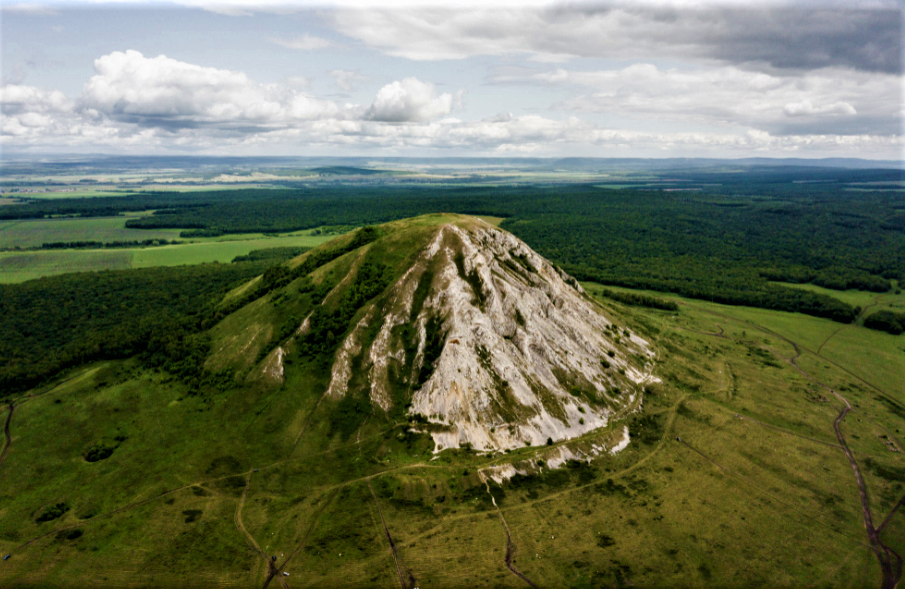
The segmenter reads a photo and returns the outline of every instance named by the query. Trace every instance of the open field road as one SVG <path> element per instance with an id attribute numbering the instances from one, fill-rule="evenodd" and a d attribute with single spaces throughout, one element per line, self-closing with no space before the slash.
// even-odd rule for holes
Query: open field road
<path id="1" fill-rule="evenodd" d="M 2 453 L 0 453 L 0 467 L 2 467 L 11 446 L 11 440 L 10 425 L 15 405 L 11 402 L 8 406 L 8 413 L 5 421 L 4 428 L 5 444 Z"/>
<path id="2" fill-rule="evenodd" d="M 337 486 L 331 493 L 324 503 L 315 514 L 302 541 L 296 549 L 285 559 L 283 563 L 276 566 L 274 573 L 280 575 L 292 560 L 307 544 L 308 539 L 313 531 L 321 515 L 337 495 L 340 489 Z M 274 574 L 270 574 L 262 589 L 267 589 L 267 588 Z"/>
<path id="3" fill-rule="evenodd" d="M 902 557 L 893 550 L 882 543 L 879 537 L 879 529 L 874 526 L 865 484 L 860 470 L 852 452 L 846 442 L 841 430 L 841 423 L 852 408 L 851 403 L 837 391 L 814 377 L 799 366 L 797 362 L 803 348 L 796 342 L 778 333 L 752 322 L 745 322 L 759 330 L 774 336 L 793 346 L 795 353 L 791 358 L 783 358 L 803 376 L 826 390 L 845 405 L 834 421 L 833 426 L 838 442 L 853 470 L 858 487 L 865 527 L 870 544 L 880 563 L 882 574 L 881 589 L 896 589 L 902 575 Z M 816 356 L 826 360 L 846 372 L 852 374 L 849 370 L 825 358 L 818 353 L 807 350 Z M 733 317 L 708 309 L 709 313 L 734 321 Z M 887 394 L 877 387 L 859 378 L 863 382 L 885 395 Z M 694 448 L 691 449 L 713 462 Z"/>
<path id="4" fill-rule="evenodd" d="M 368 486 L 374 500 L 383 528 L 385 536 L 389 544 L 399 579 L 400 585 L 402 589 L 412 589 L 417 586 L 417 582 L 413 575 L 408 571 L 404 574 L 398 558 L 397 549 L 388 530 L 382 511 L 369 477 L 367 481 Z M 405 575 L 407 574 L 410 585 L 406 585 Z"/>
<path id="5" fill-rule="evenodd" d="M 236 526 L 245 537 L 247 541 L 252 547 L 267 564 L 268 568 L 268 576 L 264 586 L 266 587 L 272 578 L 276 577 L 284 589 L 288 589 L 288 585 L 276 569 L 274 562 L 269 558 L 260 547 L 252 535 L 247 531 L 242 520 L 242 511 L 247 497 L 252 472 L 249 471 L 246 476 L 246 483 L 235 513 L 234 519 Z"/>
<path id="6" fill-rule="evenodd" d="M 877 533 L 880 533 L 884 529 L 891 519 L 903 504 L 905 504 L 905 496 L 903 496 L 892 509 L 885 519 L 877 529 Z"/>
<path id="7" fill-rule="evenodd" d="M 511 538 L 511 532 L 505 519 L 491 492 L 488 484 L 482 472 L 481 477 L 485 485 L 486 490 L 491 497 L 492 502 L 497 512 L 506 534 L 507 544 L 505 559 L 505 565 L 512 573 L 520 578 L 533 588 L 537 589 L 537 585 L 533 582 L 525 575 L 516 569 L 512 564 L 516 548 Z"/>

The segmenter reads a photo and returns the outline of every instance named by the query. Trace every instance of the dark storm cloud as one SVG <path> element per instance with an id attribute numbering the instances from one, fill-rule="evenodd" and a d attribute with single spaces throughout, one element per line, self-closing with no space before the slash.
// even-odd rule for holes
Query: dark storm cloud
<path id="1" fill-rule="evenodd" d="M 704 59 L 739 65 L 759 65 L 765 69 L 798 70 L 841 67 L 870 72 L 899 73 L 902 69 L 902 45 L 903 35 L 901 11 L 895 8 L 869 8 L 765 6 L 753 8 L 701 6 L 643 6 L 627 4 L 589 5 L 584 4 L 528 9 L 487 8 L 465 11 L 449 9 L 375 10 L 342 10 L 334 13 L 334 22 L 339 31 L 391 54 L 415 60 L 458 59 L 480 55 L 528 54 L 538 61 L 561 61 L 576 57 L 632 59 Z"/>

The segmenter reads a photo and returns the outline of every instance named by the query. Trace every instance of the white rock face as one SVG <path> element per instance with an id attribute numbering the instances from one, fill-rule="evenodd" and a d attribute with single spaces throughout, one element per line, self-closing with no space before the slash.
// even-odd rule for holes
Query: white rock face
<path id="1" fill-rule="evenodd" d="M 367 354 L 371 401 L 387 410 L 393 405 L 392 389 L 405 381 L 413 390 L 410 413 L 428 416 L 437 450 L 469 444 L 477 450 L 506 449 L 572 438 L 606 425 L 615 411 L 638 400 L 641 384 L 652 379 L 649 368 L 653 354 L 646 340 L 618 331 L 599 306 L 586 296 L 577 282 L 561 272 L 511 234 L 479 221 L 465 228 L 452 224 L 440 226 L 411 269 L 394 285 L 379 314 L 372 308 L 340 348 L 328 394 L 337 397 L 345 393 L 351 373 L 350 360 L 360 352 L 362 335 L 370 322 L 383 320 Z M 408 324 L 415 340 L 406 342 L 400 334 Z M 434 358 L 425 368 L 425 355 Z"/>

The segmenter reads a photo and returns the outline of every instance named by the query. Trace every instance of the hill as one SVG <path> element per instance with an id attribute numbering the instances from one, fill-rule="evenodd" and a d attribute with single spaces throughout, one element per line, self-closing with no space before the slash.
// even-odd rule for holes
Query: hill
<path id="1" fill-rule="evenodd" d="M 438 449 L 466 446 L 481 450 L 499 450 L 571 438 L 605 425 L 612 414 L 625 412 L 640 402 L 640 386 L 652 378 L 648 363 L 654 354 L 645 340 L 619 329 L 577 283 L 511 235 L 478 219 L 453 215 L 430 215 L 361 231 L 290 261 L 278 288 L 263 290 L 254 282 L 244 287 L 254 293 L 238 300 L 247 305 L 213 329 L 213 353 L 207 363 L 211 370 L 243 372 L 256 357 L 260 361 L 245 378 L 276 387 L 286 384 L 287 359 L 302 359 L 308 372 L 319 371 L 328 382 L 324 397 L 338 402 L 337 428 L 348 435 L 373 411 L 390 416 L 415 415 L 424 421 Z"/>
<path id="2" fill-rule="evenodd" d="M 901 346 L 895 336 L 814 317 L 669 297 L 669 303 L 577 283 L 511 235 L 470 217 L 437 214 L 360 229 L 270 268 L 227 293 L 199 324 L 212 326 L 189 338 L 204 360 L 179 366 L 180 343 L 171 342 L 170 364 L 156 364 L 141 356 L 76 366 L 53 381 L 9 398 L 0 468 L 0 552 L 0 584 L 11 587 L 236 586 L 458 587 L 463 586 L 801 586 L 822 579 L 835 586 L 893 586 L 901 574 L 902 514 Z"/>

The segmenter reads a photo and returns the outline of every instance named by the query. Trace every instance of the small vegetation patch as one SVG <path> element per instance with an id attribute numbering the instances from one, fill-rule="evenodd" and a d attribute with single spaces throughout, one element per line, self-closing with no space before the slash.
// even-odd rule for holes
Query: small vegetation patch
<path id="1" fill-rule="evenodd" d="M 56 535 L 57 539 L 62 540 L 74 540 L 79 538 L 84 535 L 83 529 L 78 528 L 70 530 L 62 530 Z"/>
<path id="2" fill-rule="evenodd" d="M 70 510 L 70 506 L 65 502 L 61 502 L 47 507 L 36 517 L 36 522 L 41 523 L 57 519 L 62 516 Z"/>
<path id="3" fill-rule="evenodd" d="M 905 482 L 905 467 L 886 466 L 878 463 L 870 458 L 865 459 L 866 466 L 877 476 L 885 479 L 889 481 Z"/>
<path id="4" fill-rule="evenodd" d="M 597 543 L 598 547 L 602 548 L 606 548 L 612 546 L 616 544 L 615 540 L 610 536 L 606 534 L 600 533 L 597 538 Z"/>
<path id="5" fill-rule="evenodd" d="M 637 293 L 610 290 L 605 288 L 595 292 L 605 297 L 625 304 L 670 311 L 678 311 L 679 307 L 675 302 L 643 294 Z"/>
<path id="6" fill-rule="evenodd" d="M 101 443 L 97 443 L 86 451 L 83 458 L 88 462 L 92 463 L 107 459 L 113 454 L 115 447 Z"/>
<path id="7" fill-rule="evenodd" d="M 192 523 L 196 521 L 200 518 L 204 511 L 195 509 L 185 510 L 181 513 L 185 516 L 184 523 Z"/>
<path id="8" fill-rule="evenodd" d="M 370 398 L 362 394 L 353 394 L 349 392 L 340 399 L 330 416 L 330 426 L 331 432 L 339 434 L 343 439 L 347 439 L 359 426 L 367 417 L 371 412 L 371 405 Z"/>
<path id="9" fill-rule="evenodd" d="M 882 310 L 874 313 L 867 317 L 864 322 L 864 326 L 868 328 L 887 332 L 894 335 L 898 335 L 905 331 L 905 313 L 899 313 L 887 310 Z"/>
<path id="10" fill-rule="evenodd" d="M 242 465 L 238 459 L 229 455 L 225 455 L 214 459 L 208 468 L 205 472 L 207 475 L 220 476 L 234 474 L 242 470 Z"/>

